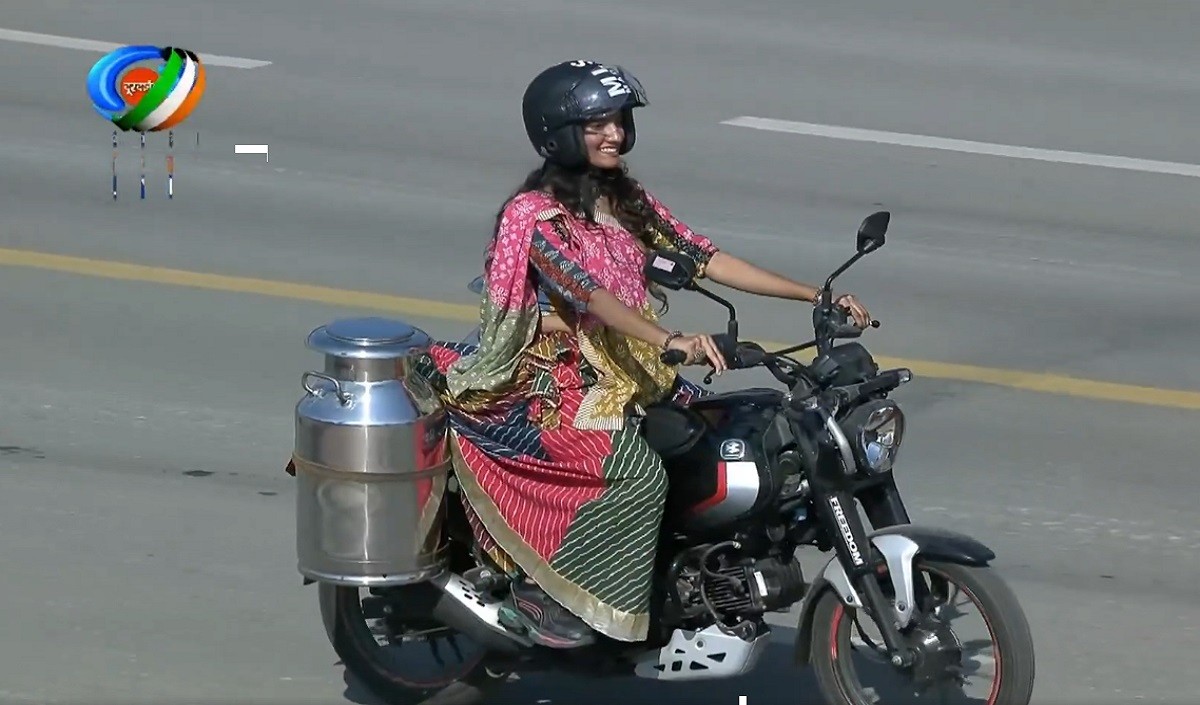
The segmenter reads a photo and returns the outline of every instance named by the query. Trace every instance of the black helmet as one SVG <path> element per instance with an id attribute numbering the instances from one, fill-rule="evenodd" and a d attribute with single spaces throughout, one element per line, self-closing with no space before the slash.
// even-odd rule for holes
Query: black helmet
<path id="1" fill-rule="evenodd" d="M 581 166 L 587 160 L 582 128 L 583 123 L 620 110 L 624 129 L 624 139 L 620 149 L 621 155 L 630 151 L 635 143 L 635 130 L 632 109 L 649 104 L 644 89 L 636 77 L 619 67 L 586 60 L 578 60 L 561 63 L 546 69 L 533 79 L 524 93 L 522 107 L 524 122 L 529 140 L 540 155 L 563 166 Z"/>

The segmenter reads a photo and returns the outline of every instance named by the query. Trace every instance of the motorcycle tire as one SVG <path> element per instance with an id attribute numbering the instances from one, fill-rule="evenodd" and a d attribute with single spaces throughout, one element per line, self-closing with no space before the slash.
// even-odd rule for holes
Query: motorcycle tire
<path id="1" fill-rule="evenodd" d="M 1035 675 L 1034 644 L 1026 616 L 1011 588 L 989 567 L 973 567 L 923 559 L 919 555 L 914 564 L 914 574 L 940 577 L 958 588 L 979 608 L 998 654 L 996 673 L 985 705 L 1028 705 L 1031 701 Z M 866 705 L 870 702 L 848 666 L 851 655 L 849 638 L 854 624 L 846 607 L 833 590 L 825 590 L 815 609 L 811 635 L 812 663 L 821 693 L 828 703 L 839 705 Z M 870 620 L 864 615 L 862 619 L 866 625 Z"/>
<path id="2" fill-rule="evenodd" d="M 487 653 L 483 654 L 460 669 L 433 683 L 414 682 L 391 670 L 377 658 L 380 647 L 365 620 L 358 588 L 342 587 L 323 583 L 318 586 L 321 616 L 328 637 L 334 650 L 341 659 L 344 668 L 367 688 L 373 696 L 390 705 L 475 705 L 484 701 L 487 694 L 505 681 L 508 674 L 491 672 L 487 667 Z"/>

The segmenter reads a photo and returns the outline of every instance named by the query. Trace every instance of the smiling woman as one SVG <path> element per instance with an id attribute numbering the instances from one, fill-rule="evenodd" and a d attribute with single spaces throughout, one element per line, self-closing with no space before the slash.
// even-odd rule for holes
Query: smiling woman
<path id="1" fill-rule="evenodd" d="M 621 149 L 625 136 L 621 113 L 615 111 L 585 123 L 583 130 L 587 152 L 589 162 L 602 169 L 614 169 L 619 167 L 621 163 Z"/>

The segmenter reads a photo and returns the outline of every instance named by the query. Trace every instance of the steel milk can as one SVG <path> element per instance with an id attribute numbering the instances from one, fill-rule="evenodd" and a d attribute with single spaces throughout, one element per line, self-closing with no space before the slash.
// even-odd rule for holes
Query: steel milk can
<path id="1" fill-rule="evenodd" d="M 295 407 L 295 444 L 293 456 L 297 482 L 296 516 L 298 571 L 310 580 L 348 586 L 407 585 L 439 576 L 446 566 L 441 537 L 444 495 L 450 464 L 446 435 L 445 413 L 426 384 L 412 374 L 412 361 L 433 342 L 426 333 L 402 321 L 372 317 L 335 320 L 310 332 L 306 346 L 324 354 L 324 372 L 304 372 L 301 381 L 306 393 Z"/>

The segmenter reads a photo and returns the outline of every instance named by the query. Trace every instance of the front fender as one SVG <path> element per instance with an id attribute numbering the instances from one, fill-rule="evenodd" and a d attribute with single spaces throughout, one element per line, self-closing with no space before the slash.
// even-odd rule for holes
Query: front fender
<path id="1" fill-rule="evenodd" d="M 971 566 L 987 566 L 995 557 L 995 553 L 988 547 L 969 536 L 938 527 L 909 524 L 904 524 L 877 530 L 867 537 L 886 562 L 897 600 L 894 606 L 897 620 L 901 626 L 907 625 L 912 617 L 914 597 L 913 560 L 919 554 L 931 559 Z M 800 615 L 795 646 L 796 663 L 803 665 L 809 662 L 811 646 L 811 631 L 816 607 L 824 592 L 833 589 L 847 606 L 860 608 L 862 603 L 840 562 L 834 557 L 827 563 L 809 589 Z"/>

